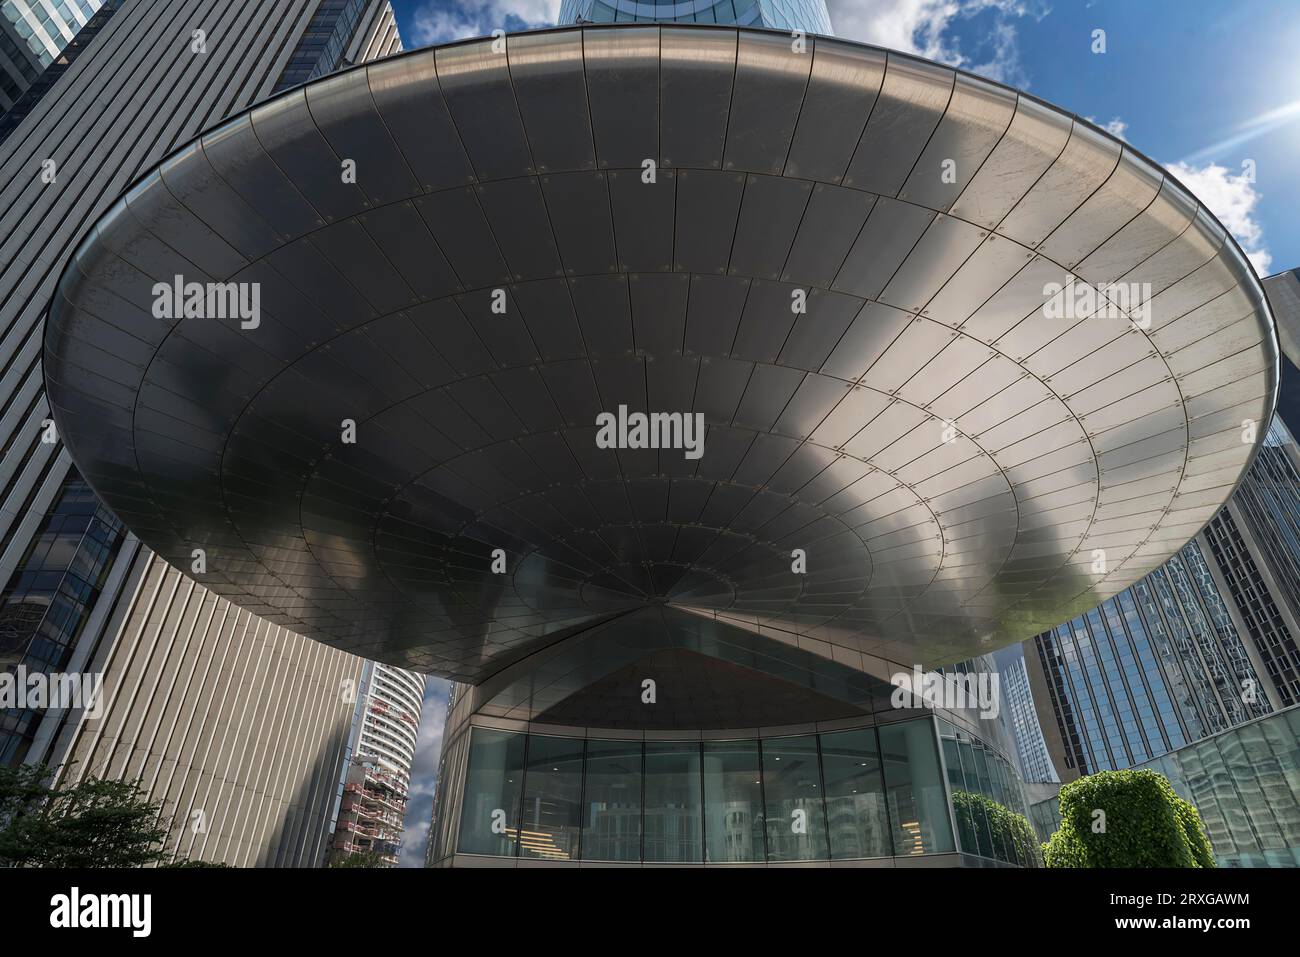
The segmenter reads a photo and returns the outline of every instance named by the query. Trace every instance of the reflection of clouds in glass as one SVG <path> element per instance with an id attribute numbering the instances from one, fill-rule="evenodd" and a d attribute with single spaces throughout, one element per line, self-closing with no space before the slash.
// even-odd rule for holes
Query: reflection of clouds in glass
<path id="1" fill-rule="evenodd" d="M 512 31 L 555 24 L 560 0 L 425 0 L 413 4 L 407 29 L 403 31 L 403 39 L 407 49 L 449 42 L 470 37 L 490 35 L 496 29 Z M 401 5 L 394 3 L 399 12 Z"/>
<path id="2" fill-rule="evenodd" d="M 427 680 L 423 703 L 423 707 L 409 785 L 409 797 L 404 824 L 403 844 L 398 867 L 423 867 L 430 826 L 443 734 L 450 683 L 442 679 L 431 677 Z"/>

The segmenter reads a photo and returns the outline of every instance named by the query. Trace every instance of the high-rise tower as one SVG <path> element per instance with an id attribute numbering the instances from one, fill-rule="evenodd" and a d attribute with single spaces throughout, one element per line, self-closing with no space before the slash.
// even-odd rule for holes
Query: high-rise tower
<path id="1" fill-rule="evenodd" d="M 0 582 L 0 667 L 11 672 L 86 673 L 103 679 L 98 716 L 81 707 L 9 708 L 0 713 L 0 761 L 59 764 L 66 774 L 130 777 L 163 807 L 173 854 L 239 864 L 313 865 L 323 860 L 331 809 L 342 777 L 362 660 L 307 640 L 206 590 L 151 553 L 104 508 L 73 466 L 51 421 L 39 357 L 48 303 L 60 273 L 91 226 L 139 176 L 197 134 L 292 83 L 401 48 L 387 0 L 300 0 L 271 4 L 210 0 L 124 0 L 106 5 L 97 33 L 27 107 L 0 147 L 0 331 L 0 404 Z M 183 418 L 197 412 L 177 404 L 172 411 Z"/>
<path id="2" fill-rule="evenodd" d="M 44 3 L 39 0 L 0 0 L 0 115 L 10 109 L 56 60 L 105 4 L 103 0 L 54 0 Z M 108 0 L 110 9 L 120 5 L 120 0 Z"/>
<path id="3" fill-rule="evenodd" d="M 332 843 L 332 858 L 338 860 L 353 854 L 371 855 L 389 866 L 396 864 L 401 841 L 426 679 L 423 675 L 379 663 L 369 665 L 361 718 L 354 743 Z"/>
<path id="4" fill-rule="evenodd" d="M 684 3 L 679 0 L 563 0 L 558 19 L 559 24 L 662 22 L 720 24 L 797 30 L 828 35 L 834 32 L 824 0 L 700 0 Z"/>

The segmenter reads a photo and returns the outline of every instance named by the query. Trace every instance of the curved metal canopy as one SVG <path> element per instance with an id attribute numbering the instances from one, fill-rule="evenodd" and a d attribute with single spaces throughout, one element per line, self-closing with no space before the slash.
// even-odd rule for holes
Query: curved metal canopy
<path id="1" fill-rule="evenodd" d="M 145 543 L 231 601 L 312 637 L 382 661 L 472 681 L 620 614 L 656 604 L 899 661 L 949 661 L 1033 635 L 1127 586 L 1186 542 L 1229 496 L 1254 451 L 1242 428 L 1271 414 L 1277 371 L 1276 335 L 1257 279 L 1223 228 L 1169 175 L 1102 131 L 1032 98 L 941 66 L 854 43 L 749 30 L 672 25 L 559 29 L 417 51 L 313 82 L 224 123 L 152 171 L 101 219 L 67 267 L 47 324 L 47 387 L 63 439 L 91 485 Z M 598 448 L 597 415 L 618 410 L 702 413 L 708 426 L 702 458 L 674 449 Z M 214 316 L 216 297 L 187 318 L 158 318 L 173 282 L 239 283 L 260 295 L 258 324 Z M 792 572 L 793 550 L 806 553 L 806 573 Z"/>

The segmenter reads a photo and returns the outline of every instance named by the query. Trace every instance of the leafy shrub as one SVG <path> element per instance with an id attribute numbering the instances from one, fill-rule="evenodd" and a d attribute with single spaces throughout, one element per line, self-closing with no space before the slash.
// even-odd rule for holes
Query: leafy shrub
<path id="1" fill-rule="evenodd" d="M 1196 866 L 1203 868 L 1214 868 L 1216 865 L 1211 846 L 1205 831 L 1203 822 L 1196 808 L 1188 802 L 1180 797 L 1175 796 L 1175 806 L 1178 819 L 1189 844 Z"/>
<path id="2" fill-rule="evenodd" d="M 1177 868 L 1214 867 L 1214 859 L 1197 810 L 1177 796 L 1166 778 L 1152 769 L 1097 772 L 1063 786 L 1060 793 L 1061 827 L 1042 848 L 1047 867 L 1147 868 L 1168 867 Z"/>

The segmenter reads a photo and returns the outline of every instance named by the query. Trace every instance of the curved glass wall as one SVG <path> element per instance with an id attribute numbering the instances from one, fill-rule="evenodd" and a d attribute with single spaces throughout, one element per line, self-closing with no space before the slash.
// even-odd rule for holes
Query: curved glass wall
<path id="1" fill-rule="evenodd" d="M 1219 867 L 1300 867 L 1300 707 L 1294 707 L 1190 745 L 1139 766 L 1165 774 L 1176 792 L 1198 808 Z"/>
<path id="2" fill-rule="evenodd" d="M 1004 757 L 967 733 L 927 717 L 873 727 L 758 739 L 707 741 L 637 741 L 570 738 L 474 727 L 468 732 L 469 752 L 461 805 L 457 853 L 564 861 L 695 864 L 816 862 L 963 853 L 1024 866 L 1038 863 L 1029 847 L 1010 819 L 1026 809 L 1019 781 Z"/>
<path id="3" fill-rule="evenodd" d="M 959 845 L 963 852 L 1025 867 L 1041 866 L 1038 838 L 1027 816 L 1027 805 L 1018 776 L 1004 757 L 972 735 L 940 719 L 939 728 Z"/>

